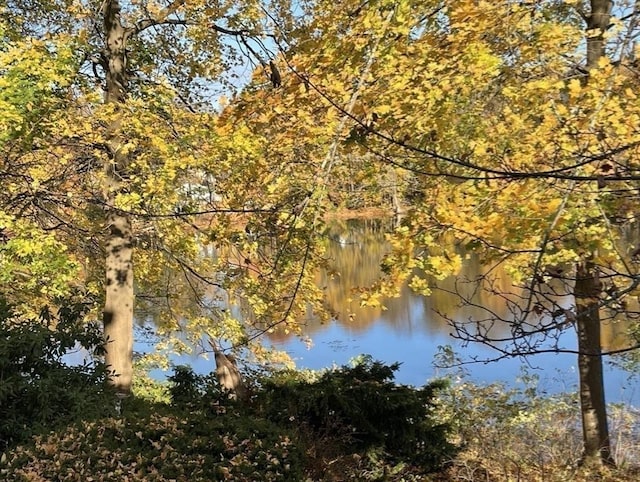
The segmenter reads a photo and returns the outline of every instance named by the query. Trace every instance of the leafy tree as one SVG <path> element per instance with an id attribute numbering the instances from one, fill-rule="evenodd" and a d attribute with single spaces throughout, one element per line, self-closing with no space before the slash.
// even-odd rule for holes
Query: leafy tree
<path id="1" fill-rule="evenodd" d="M 246 124 L 230 125 L 219 117 L 211 100 L 224 91 L 228 98 L 242 82 L 240 70 L 247 59 L 263 64 L 261 90 L 274 90 L 279 86 L 277 69 L 263 37 L 276 29 L 265 12 L 272 11 L 284 20 L 292 15 L 289 2 L 214 2 L 183 0 L 168 2 L 36 2 L 16 0 L 2 10 L 1 50 L 3 92 L 0 107 L 3 111 L 2 163 L 0 171 L 7 182 L 2 198 L 0 223 L 9 242 L 3 242 L 2 277 L 15 279 L 13 268 L 31 254 L 24 278 L 16 286 L 16 294 L 27 300 L 29 282 L 49 298 L 72 280 L 102 300 L 107 363 L 114 372 L 113 383 L 123 394 L 131 391 L 133 326 L 135 292 L 145 305 L 163 304 L 160 331 L 187 330 L 194 340 L 206 333 L 249 346 L 274 324 L 295 325 L 296 317 L 308 309 L 303 294 L 319 307 L 309 268 L 319 259 L 310 243 L 318 213 L 311 209 L 304 213 L 294 210 L 305 198 L 307 178 L 269 155 L 267 138 L 249 130 Z M 238 305 L 238 299 L 247 304 L 230 313 L 222 305 Z"/>
<path id="2" fill-rule="evenodd" d="M 53 298 L 69 294 L 79 269 L 77 260 L 64 244 L 47 229 L 50 223 L 42 219 L 47 216 L 47 205 L 53 200 L 48 196 L 35 196 L 37 192 L 51 194 L 52 190 L 63 191 L 73 180 L 70 175 L 63 181 L 59 173 L 67 171 L 64 160 L 51 156 L 47 170 L 37 162 L 40 139 L 51 136 L 54 124 L 63 116 L 65 102 L 64 95 L 71 82 L 75 63 L 71 45 L 66 45 L 54 37 L 48 42 L 18 36 L 10 27 L 18 28 L 2 17 L 0 23 L 0 107 L 3 114 L 0 123 L 0 177 L 3 187 L 0 197 L 0 279 L 2 283 L 2 295 L 20 312 L 29 317 L 37 317 L 39 309 Z M 39 219 L 34 213 L 36 205 L 41 207 Z M 43 117 L 47 117 L 47 122 L 42 122 Z"/>
<path id="3" fill-rule="evenodd" d="M 504 317 L 485 306 L 486 318 L 468 321 L 450 320 L 460 339 L 488 344 L 498 350 L 496 359 L 552 351 L 578 354 L 585 463 L 612 462 L 603 385 L 602 357 L 600 324 L 638 315 L 633 298 L 640 280 L 634 260 L 637 240 L 624 236 L 636 227 L 639 141 L 635 39 L 638 13 L 630 4 L 598 0 L 565 2 L 381 1 L 369 2 L 315 2 L 299 31 L 298 42 L 282 48 L 283 60 L 300 87 L 291 90 L 285 103 L 311 105 L 296 116 L 304 122 L 312 110 L 324 105 L 323 122 L 335 127 L 346 151 L 366 153 L 382 165 L 400 167 L 414 175 L 414 207 L 392 239 L 392 250 L 384 264 L 386 275 L 362 301 L 379 305 L 382 295 L 394 294 L 404 280 L 417 291 L 428 294 L 438 280 L 456 273 L 469 253 L 479 254 L 485 262 L 503 266 L 511 276 L 514 286 L 500 286 L 490 272 L 480 279 L 464 280 L 505 300 L 511 315 Z M 575 327 L 579 347 L 574 350 L 563 345 L 561 334 Z M 503 322 L 509 327 L 510 336 L 498 336 L 490 327 Z M 476 301 L 458 291 L 466 304 Z"/>

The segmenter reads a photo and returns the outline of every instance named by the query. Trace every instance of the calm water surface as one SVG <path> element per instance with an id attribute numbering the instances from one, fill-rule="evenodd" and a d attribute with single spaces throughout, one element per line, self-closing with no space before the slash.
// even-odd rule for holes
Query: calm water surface
<path id="1" fill-rule="evenodd" d="M 316 320 L 308 320 L 303 333 L 313 341 L 310 347 L 295 336 L 275 332 L 268 337 L 272 345 L 289 353 L 299 367 L 315 369 L 346 364 L 358 354 L 370 354 L 375 359 L 390 363 L 401 362 L 396 379 L 400 383 L 420 385 L 437 376 L 458 373 L 455 369 L 445 370 L 434 367 L 434 358 L 441 346 L 449 344 L 462 359 L 490 359 L 498 355 L 495 351 L 477 344 L 464 345 L 450 335 L 451 327 L 438 312 L 458 321 L 484 318 L 482 310 L 460 306 L 460 299 L 444 291 L 437 291 L 429 297 L 418 296 L 405 287 L 399 298 L 387 300 L 385 310 L 362 307 L 353 298 L 353 289 L 370 284 L 379 274 L 379 263 L 387 248 L 383 234 L 376 223 L 350 223 L 334 226 L 327 235 L 330 240 L 329 252 L 338 275 L 330 278 L 320 273 L 316 282 L 325 289 L 327 304 L 336 315 L 336 320 L 323 324 Z M 540 354 L 523 359 L 519 358 L 504 359 L 498 362 L 468 364 L 463 367 L 469 379 L 479 383 L 502 382 L 509 386 L 518 386 L 523 370 L 539 376 L 541 389 L 549 393 L 564 391 L 575 391 L 578 378 L 576 369 L 577 359 L 574 354 Z M 605 366 L 607 398 L 609 402 L 624 402 L 640 406 L 640 391 L 637 378 L 607 362 Z M 603 346 L 614 347 L 624 343 L 624 323 L 606 323 L 603 327 Z M 507 309 L 498 297 L 481 294 L 475 301 L 508 319 Z M 179 357 L 175 363 L 189 363 L 200 373 L 211 372 L 213 362 L 194 356 Z M 567 349 L 576 349 L 575 330 L 569 329 L 561 338 L 560 345 Z M 469 260 L 462 276 L 472 280 L 484 267 Z M 442 286 L 451 292 L 456 280 L 444 280 Z M 511 286 L 506 278 L 498 281 L 505 284 L 504 289 Z M 569 307 L 571 300 L 565 300 Z"/>

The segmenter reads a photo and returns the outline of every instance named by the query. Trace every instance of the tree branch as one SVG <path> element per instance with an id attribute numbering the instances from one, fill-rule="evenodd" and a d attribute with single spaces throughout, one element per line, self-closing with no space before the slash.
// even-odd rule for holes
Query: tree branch
<path id="1" fill-rule="evenodd" d="M 228 35 L 237 36 L 243 37 L 252 35 L 250 31 L 245 29 L 239 30 L 234 30 L 225 28 L 212 23 L 210 24 L 210 28 L 215 31 L 221 33 Z"/>
<path id="2" fill-rule="evenodd" d="M 172 15 L 186 3 L 186 0 L 176 0 L 160 11 L 156 18 L 151 18 L 138 22 L 136 26 L 128 31 L 128 35 L 136 35 L 149 28 L 154 26 L 166 24 L 178 25 L 182 25 L 186 24 L 186 21 L 178 19 L 169 19 L 168 17 Z"/>

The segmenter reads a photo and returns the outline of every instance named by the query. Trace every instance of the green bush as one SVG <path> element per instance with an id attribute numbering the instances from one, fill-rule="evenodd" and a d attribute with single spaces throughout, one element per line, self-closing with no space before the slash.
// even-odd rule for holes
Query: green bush
<path id="1" fill-rule="evenodd" d="M 285 372 L 264 381 L 262 389 L 258 394 L 257 405 L 267 418 L 281 424 L 297 427 L 303 427 L 310 431 L 313 437 L 330 439 L 335 449 L 343 452 L 347 450 L 368 453 L 383 453 L 391 463 L 404 462 L 417 465 L 426 470 L 437 470 L 444 461 L 453 455 L 454 447 L 447 440 L 449 426 L 438 422 L 430 415 L 436 403 L 436 393 L 448 384 L 444 381 L 438 381 L 421 388 L 393 384 L 394 373 L 400 364 L 387 365 L 363 356 L 358 364 L 323 373 L 317 380 L 310 379 L 300 372 Z"/>
<path id="2" fill-rule="evenodd" d="M 210 406 L 217 403 L 228 403 L 228 396 L 222 389 L 214 373 L 207 375 L 199 375 L 195 374 L 190 366 L 180 365 L 174 367 L 174 374 L 168 377 L 170 383 L 169 392 L 171 400 L 171 404 L 177 407 L 182 407 L 201 408 Z"/>
<path id="3" fill-rule="evenodd" d="M 201 395 L 202 378 L 194 373 L 191 367 L 182 365 L 174 367 L 174 374 L 168 378 L 171 383 L 169 390 L 171 398 L 171 403 L 175 405 L 191 403 L 195 402 Z"/>
<path id="4" fill-rule="evenodd" d="M 38 320 L 17 320 L 8 305 L 2 301 L 0 307 L 0 450 L 23 440 L 41 430 L 50 429 L 81 417 L 103 414 L 107 410 L 107 370 L 103 363 L 95 362 L 70 367 L 62 358 L 71 349 L 85 349 L 92 353 L 101 348 L 102 340 L 100 329 L 93 325 L 84 326 L 81 322 L 84 309 L 83 304 L 73 304 L 60 309 L 54 319 L 48 308 L 44 308 Z"/>

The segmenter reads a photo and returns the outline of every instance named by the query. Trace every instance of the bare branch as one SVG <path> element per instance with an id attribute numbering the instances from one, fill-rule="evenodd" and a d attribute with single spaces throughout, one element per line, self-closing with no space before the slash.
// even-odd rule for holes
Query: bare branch
<path id="1" fill-rule="evenodd" d="M 212 23 L 210 26 L 211 29 L 217 32 L 222 33 L 227 35 L 243 37 L 250 36 L 251 32 L 245 29 L 239 30 L 234 30 L 225 28 Z"/>

